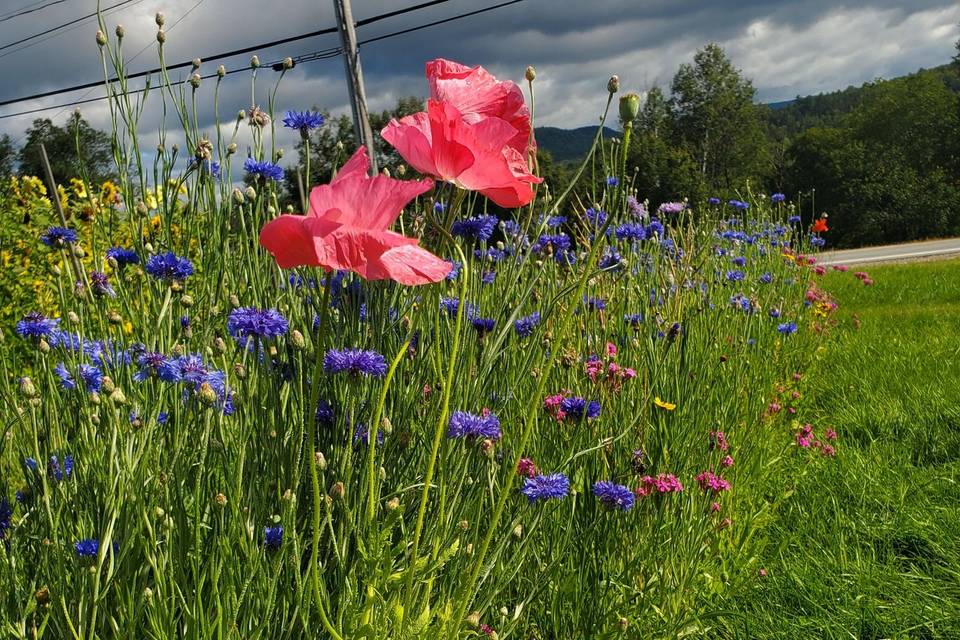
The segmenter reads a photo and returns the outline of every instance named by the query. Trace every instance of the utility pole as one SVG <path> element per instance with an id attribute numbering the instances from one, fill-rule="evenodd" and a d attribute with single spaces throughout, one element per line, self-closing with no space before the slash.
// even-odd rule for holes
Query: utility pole
<path id="1" fill-rule="evenodd" d="M 377 175 L 378 168 L 373 133 L 369 122 L 364 85 L 350 0 L 333 0 L 344 59 L 355 134 L 358 145 L 366 145 L 370 161 L 370 167 L 371 175 Z"/>

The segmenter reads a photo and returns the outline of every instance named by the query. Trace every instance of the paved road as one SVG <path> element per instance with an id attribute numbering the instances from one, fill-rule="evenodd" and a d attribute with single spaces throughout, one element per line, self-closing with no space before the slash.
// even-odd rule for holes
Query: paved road
<path id="1" fill-rule="evenodd" d="M 894 245 L 877 246 L 857 249 L 822 252 L 818 257 L 818 264 L 828 265 L 845 264 L 850 265 L 897 261 L 906 261 L 923 258 L 934 257 L 948 257 L 952 255 L 960 256 L 960 238 L 954 239 L 926 241 Z"/>

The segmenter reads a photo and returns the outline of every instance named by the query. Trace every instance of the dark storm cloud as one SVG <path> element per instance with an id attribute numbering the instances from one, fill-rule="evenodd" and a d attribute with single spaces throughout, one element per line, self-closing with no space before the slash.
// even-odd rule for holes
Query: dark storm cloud
<path id="1" fill-rule="evenodd" d="M 527 64 L 538 67 L 538 123 L 573 127 L 595 122 L 603 105 L 606 77 L 618 72 L 625 88 L 644 90 L 655 84 L 668 85 L 675 69 L 707 41 L 719 42 L 756 85 L 760 99 L 773 100 L 838 88 L 945 62 L 952 52 L 960 10 L 954 0 L 871 0 L 843 3 L 820 0 L 675 1 L 665 0 L 528 0 L 509 7 L 363 46 L 361 52 L 372 110 L 389 107 L 400 95 L 424 95 L 423 63 L 438 56 L 486 66 L 500 76 L 519 80 Z M 332 3 L 326 0 L 139 0 L 105 17 L 109 32 L 120 22 L 127 32 L 123 47 L 128 57 L 147 47 L 128 67 L 136 71 L 157 65 L 154 14 L 161 9 L 167 16 L 167 60 L 176 62 L 334 25 Z M 94 35 L 96 24 L 89 20 L 29 48 L 0 49 L 0 99 L 102 78 Z M 344 112 L 347 103 L 341 59 L 304 63 L 286 76 L 278 95 L 278 109 L 318 106 Z M 359 30 L 360 41 L 494 4 L 498 0 L 454 0 L 364 27 Z M 90 12 L 95 5 L 91 0 L 76 0 L 0 24 L 0 45 Z M 251 106 L 249 76 L 239 73 L 225 81 L 220 93 L 221 115 Z M 337 46 L 337 35 L 328 35 L 260 52 L 263 62 Z M 354 15 L 359 20 L 414 4 L 416 0 L 354 0 Z M 77 99 L 83 92 L 4 107 L 0 114 Z M 97 126 L 109 126 L 108 111 L 103 103 L 82 106 L 85 116 Z M 0 120 L 0 130 L 19 135 L 36 115 Z M 266 102 L 265 92 L 278 75 L 265 69 L 259 74 L 257 102 Z M 161 123 L 158 109 L 148 109 L 140 129 L 154 132 Z M 210 103 L 213 81 L 206 80 L 198 95 L 200 104 Z M 0 15 L 27 4 L 27 0 L 2 0 Z M 202 127 L 213 132 L 212 109 L 206 106 L 201 113 Z M 229 69 L 247 65 L 248 55 L 224 61 Z M 63 121 L 72 109 L 58 109 L 43 114 Z M 295 137 L 285 132 L 279 143 L 290 148 Z M 201 70 L 210 74 L 217 63 L 209 62 Z M 103 0 L 104 7 L 119 0 Z"/>

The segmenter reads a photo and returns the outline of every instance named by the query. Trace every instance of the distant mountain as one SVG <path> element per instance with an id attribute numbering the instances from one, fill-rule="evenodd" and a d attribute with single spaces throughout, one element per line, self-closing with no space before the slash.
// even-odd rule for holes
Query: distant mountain
<path id="1" fill-rule="evenodd" d="M 766 106 L 773 110 L 777 110 L 789 107 L 791 105 L 796 101 L 796 99 L 787 100 L 781 101 L 776 102 L 766 103 Z"/>
<path id="2" fill-rule="evenodd" d="M 536 140 L 539 147 L 550 152 L 554 159 L 559 162 L 563 162 L 581 160 L 589 150 L 597 131 L 596 127 L 588 126 L 574 129 L 565 129 L 554 127 L 536 127 L 535 132 Z M 604 138 L 618 137 L 620 132 L 605 126 L 604 131 Z"/>

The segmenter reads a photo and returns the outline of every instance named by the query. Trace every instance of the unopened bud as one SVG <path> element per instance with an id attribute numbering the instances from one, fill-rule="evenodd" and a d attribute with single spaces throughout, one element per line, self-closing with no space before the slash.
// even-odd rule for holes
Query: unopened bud
<path id="1" fill-rule="evenodd" d="M 529 82 L 533 82 L 536 77 L 536 72 L 535 68 L 531 65 L 526 67 L 525 74 L 525 79 Z"/>
<path id="2" fill-rule="evenodd" d="M 297 330 L 293 330 L 290 335 L 291 339 L 291 343 L 295 349 L 302 349 L 306 347 L 305 339 L 302 333 Z"/>
<path id="3" fill-rule="evenodd" d="M 619 91 L 620 85 L 620 78 L 616 75 L 612 75 L 608 81 L 607 88 L 609 93 L 615 93 Z"/>
<path id="4" fill-rule="evenodd" d="M 122 324 L 123 320 L 122 316 L 118 312 L 114 310 L 110 310 L 107 315 L 108 322 L 114 325 L 118 325 Z"/>
<path id="5" fill-rule="evenodd" d="M 19 381 L 20 390 L 23 396 L 27 398 L 31 398 L 37 396 L 37 390 L 31 378 L 27 377 L 22 377 Z"/>
<path id="6" fill-rule="evenodd" d="M 79 316 L 73 311 L 69 311 L 67 314 L 67 320 L 73 324 L 78 324 L 80 321 Z"/>
<path id="7" fill-rule="evenodd" d="M 512 536 L 516 539 L 520 539 L 523 534 L 523 525 L 518 523 L 512 530 Z"/>
<path id="8" fill-rule="evenodd" d="M 214 350 L 219 353 L 222 354 L 226 352 L 226 342 L 219 336 L 214 339 L 213 344 Z"/>
<path id="9" fill-rule="evenodd" d="M 157 38 L 158 43 L 163 44 L 166 42 L 166 35 L 164 31 L 160 29 L 157 33 L 156 40 Z"/>
<path id="10" fill-rule="evenodd" d="M 220 78 L 224 78 L 226 74 L 226 70 L 224 65 L 222 64 L 217 67 L 217 71 L 216 72 L 218 77 Z"/>
<path id="11" fill-rule="evenodd" d="M 240 109 L 238 112 L 237 116 L 237 120 L 240 121 L 246 119 L 246 112 L 244 109 Z"/>
<path id="12" fill-rule="evenodd" d="M 194 58 L 192 61 L 192 68 L 195 70 L 199 69 L 202 63 L 202 60 L 198 57 L 199 58 Z"/>
<path id="13" fill-rule="evenodd" d="M 637 93 L 631 92 L 620 97 L 619 102 L 619 113 L 621 121 L 624 124 L 633 122 L 636 118 L 639 112 L 640 104 L 640 97 Z"/>
<path id="14" fill-rule="evenodd" d="M 341 499 L 344 495 L 345 491 L 345 487 L 343 482 L 337 481 L 333 486 L 330 492 L 332 497 L 336 499 Z"/>
<path id="15" fill-rule="evenodd" d="M 193 73 L 189 79 L 189 84 L 195 89 L 199 88 L 201 81 L 201 76 L 197 73 Z"/>
<path id="16" fill-rule="evenodd" d="M 288 70 L 292 69 L 295 65 L 293 59 L 290 57 L 285 57 L 282 62 L 282 66 L 284 70 Z"/>
<path id="17" fill-rule="evenodd" d="M 387 510 L 392 512 L 396 510 L 400 505 L 400 501 L 399 497 L 394 497 L 387 501 L 386 506 Z"/>
<path id="18" fill-rule="evenodd" d="M 37 604 L 43 606 L 48 604 L 50 599 L 50 595 L 48 587 L 42 587 L 35 592 L 34 597 Z"/>
<path id="19" fill-rule="evenodd" d="M 324 471 L 327 467 L 327 462 L 323 453 L 319 451 L 315 452 L 315 463 L 319 470 Z"/>
<path id="20" fill-rule="evenodd" d="M 229 298 L 229 302 L 231 306 L 235 308 L 240 306 L 240 302 L 238 296 L 235 294 L 230 294 Z"/>
<path id="21" fill-rule="evenodd" d="M 236 153 L 237 149 L 238 148 L 236 143 L 230 143 L 227 148 L 227 151 L 228 155 L 232 155 Z"/>
<path id="22" fill-rule="evenodd" d="M 115 32 L 116 36 L 118 39 L 122 39 L 124 37 L 125 33 L 124 27 L 121 25 L 117 25 Z"/>
<path id="23" fill-rule="evenodd" d="M 120 388 L 116 388 L 109 396 L 109 400 L 115 404 L 119 405 L 123 405 L 127 402 L 124 393 Z"/>
<path id="24" fill-rule="evenodd" d="M 110 376 L 103 376 L 101 384 L 103 391 L 109 394 L 113 392 L 116 387 L 114 382 Z"/>
<path id="25" fill-rule="evenodd" d="M 136 206 L 136 210 L 138 214 L 142 215 L 146 215 L 149 211 L 147 205 L 143 201 L 139 201 Z"/>
<path id="26" fill-rule="evenodd" d="M 155 21 L 158 27 L 162 27 L 164 25 L 165 21 L 165 17 L 163 13 L 159 12 L 158 11 L 155 15 Z"/>
<path id="27" fill-rule="evenodd" d="M 620 617 L 618 621 L 618 626 L 621 631 L 626 631 L 629 625 L 629 621 L 628 619 L 624 617 Z"/>
<path id="28" fill-rule="evenodd" d="M 194 302 L 193 297 L 188 294 L 183 294 L 180 298 L 180 302 L 182 306 L 189 308 L 193 306 Z"/>
<path id="29" fill-rule="evenodd" d="M 210 384 L 206 382 L 201 384 L 198 394 L 201 401 L 208 405 L 212 405 L 216 402 L 217 398 L 216 392 Z"/>
<path id="30" fill-rule="evenodd" d="M 235 187 L 233 190 L 232 195 L 233 199 L 236 204 L 243 204 L 244 200 L 244 196 L 242 191 L 240 189 Z"/>
<path id="31" fill-rule="evenodd" d="M 222 493 L 218 493 L 215 497 L 215 501 L 218 506 L 226 506 L 228 502 L 227 497 Z"/>
<path id="32" fill-rule="evenodd" d="M 97 43 L 100 47 L 107 45 L 107 38 L 105 34 L 101 30 L 97 30 L 95 37 Z"/>
<path id="33" fill-rule="evenodd" d="M 253 200 L 256 198 L 257 194 L 256 190 L 251 186 L 247 186 L 245 190 L 244 189 L 244 194 L 248 199 Z"/>
<path id="34" fill-rule="evenodd" d="M 257 55 L 255 55 L 251 57 L 250 64 L 251 68 L 256 69 L 260 67 L 261 66 L 260 61 Z"/>

